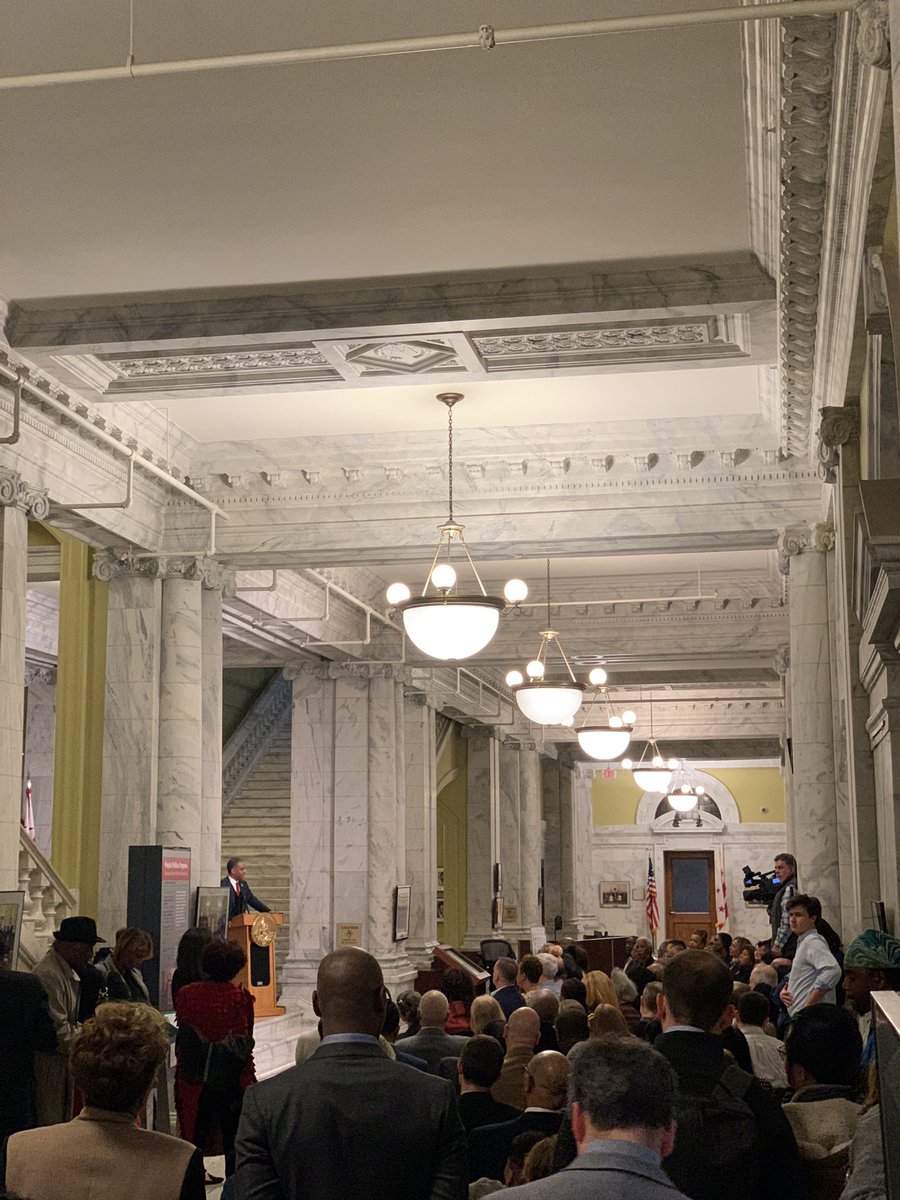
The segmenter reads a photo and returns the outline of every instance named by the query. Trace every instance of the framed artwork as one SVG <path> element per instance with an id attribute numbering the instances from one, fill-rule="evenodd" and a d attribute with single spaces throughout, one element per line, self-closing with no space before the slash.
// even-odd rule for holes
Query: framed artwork
<path id="1" fill-rule="evenodd" d="M 196 892 L 195 915 L 195 927 L 209 929 L 214 940 L 225 940 L 227 936 L 229 901 L 229 889 L 222 887 L 197 887 Z"/>
<path id="2" fill-rule="evenodd" d="M 409 937 L 409 926 L 411 885 L 399 885 L 395 888 L 394 897 L 394 922 L 393 937 L 395 941 L 404 940 Z"/>
<path id="3" fill-rule="evenodd" d="M 625 881 L 613 881 L 611 882 L 601 882 L 599 886 L 601 907 L 630 907 L 630 884 Z"/>
<path id="4" fill-rule="evenodd" d="M 9 964 L 11 969 L 16 969 L 18 960 L 25 893 L 20 891 L 5 891 L 0 893 L 0 938 L 10 947 Z"/>
<path id="5" fill-rule="evenodd" d="M 436 918 L 439 923 L 444 921 L 445 904 L 443 896 L 437 897 L 436 908 Z"/>
<path id="6" fill-rule="evenodd" d="M 645 900 L 645 887 L 639 887 L 637 888 L 632 888 L 632 900 L 636 902 L 641 902 Z"/>
<path id="7" fill-rule="evenodd" d="M 438 891 L 442 891 L 445 885 L 444 880 L 445 880 L 444 867 L 437 867 L 437 887 Z"/>

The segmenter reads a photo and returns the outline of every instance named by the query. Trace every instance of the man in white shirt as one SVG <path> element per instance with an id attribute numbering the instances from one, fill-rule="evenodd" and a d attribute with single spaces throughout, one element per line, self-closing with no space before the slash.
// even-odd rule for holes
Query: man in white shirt
<path id="1" fill-rule="evenodd" d="M 763 1027 L 769 1015 L 769 1002 L 764 995 L 754 992 L 742 994 L 738 1003 L 739 1022 L 738 1027 L 747 1039 L 754 1076 L 768 1083 L 775 1088 L 787 1089 L 788 1085 L 785 1066 L 785 1050 L 780 1040 L 766 1033 Z"/>
<path id="2" fill-rule="evenodd" d="M 788 912 L 791 932 L 797 936 L 797 947 L 787 985 L 780 996 L 792 1017 L 803 1008 L 823 1002 L 836 1003 L 836 988 L 841 979 L 842 971 L 823 936 L 817 931 L 817 921 L 822 915 L 821 903 L 816 897 L 798 893 L 789 901 Z"/>

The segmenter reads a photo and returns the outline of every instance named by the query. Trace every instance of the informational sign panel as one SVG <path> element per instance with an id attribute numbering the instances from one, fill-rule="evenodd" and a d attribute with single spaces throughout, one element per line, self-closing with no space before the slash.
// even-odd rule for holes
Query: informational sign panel
<path id="1" fill-rule="evenodd" d="M 153 1002 L 164 1011 L 172 1010 L 171 981 L 175 969 L 178 943 L 191 923 L 191 858 L 189 849 L 152 846 L 133 846 L 129 848 L 128 925 L 144 929 L 152 936 L 155 956 L 141 968 Z"/>

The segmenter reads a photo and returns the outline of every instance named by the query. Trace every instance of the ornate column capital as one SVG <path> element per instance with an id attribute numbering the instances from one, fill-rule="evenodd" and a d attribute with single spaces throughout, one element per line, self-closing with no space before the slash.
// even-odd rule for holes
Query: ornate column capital
<path id="1" fill-rule="evenodd" d="M 784 575 L 789 575 L 791 558 L 810 551 L 824 553 L 833 549 L 835 541 L 833 526 L 823 523 L 816 523 L 808 525 L 789 526 L 781 530 L 778 538 L 779 570 Z"/>
<path id="2" fill-rule="evenodd" d="M 861 60 L 867 65 L 875 68 L 888 69 L 890 65 L 890 33 L 888 7 L 888 0 L 865 0 L 856 8 L 857 24 L 857 50 Z"/>
<path id="3" fill-rule="evenodd" d="M 57 681 L 57 668 L 55 664 L 33 663 L 26 661 L 24 675 L 25 686 L 27 687 L 36 682 L 55 685 Z"/>
<path id="4" fill-rule="evenodd" d="M 820 410 L 821 418 L 818 434 L 818 472 L 823 481 L 832 485 L 836 482 L 839 459 L 838 449 L 852 440 L 858 439 L 860 430 L 860 420 L 858 407 L 848 405 L 824 407 Z"/>
<path id="5" fill-rule="evenodd" d="M 30 518 L 43 521 L 49 515 L 50 507 L 47 489 L 33 487 L 21 478 L 20 473 L 0 467 L 0 507 L 15 507 L 21 510 Z"/>
<path id="6" fill-rule="evenodd" d="M 212 558 L 178 555 L 136 555 L 131 550 L 109 549 L 94 556 L 92 573 L 95 578 L 107 582 L 115 578 L 125 576 L 141 576 L 152 579 L 179 579 L 199 582 L 207 590 L 222 590 L 225 595 L 234 594 L 237 573 L 225 567 L 219 560 Z"/>
<path id="7" fill-rule="evenodd" d="M 774 668 L 779 677 L 784 678 L 790 667 L 790 650 L 788 645 L 782 645 L 777 648 L 774 655 L 773 662 Z"/>

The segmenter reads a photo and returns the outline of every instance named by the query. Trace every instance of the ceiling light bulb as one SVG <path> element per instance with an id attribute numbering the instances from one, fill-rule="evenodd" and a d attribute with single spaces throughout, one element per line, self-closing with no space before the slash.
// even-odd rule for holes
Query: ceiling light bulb
<path id="1" fill-rule="evenodd" d="M 455 569 L 449 563 L 441 563 L 436 566 L 431 574 L 431 582 L 434 587 L 439 590 L 444 591 L 451 589 L 456 584 L 457 576 Z"/>
<path id="2" fill-rule="evenodd" d="M 515 578 L 508 581 L 503 589 L 505 598 L 509 603 L 514 605 L 522 602 L 527 598 L 528 592 L 527 584 L 523 580 Z"/>
<path id="3" fill-rule="evenodd" d="M 622 761 L 622 767 L 627 770 L 631 770 L 633 765 L 633 761 L 629 758 L 624 758 Z"/>
<path id="4" fill-rule="evenodd" d="M 543 677 L 545 669 L 543 663 L 538 660 L 531 660 L 526 666 L 526 673 L 531 678 L 539 678 Z"/>
<path id="5" fill-rule="evenodd" d="M 652 765 L 655 767 L 661 767 L 664 765 L 662 757 L 658 753 L 652 757 Z"/>
<path id="6" fill-rule="evenodd" d="M 622 713 L 622 719 L 626 725 L 633 725 L 637 719 L 635 711 L 627 710 Z"/>
<path id="7" fill-rule="evenodd" d="M 567 717 L 560 722 L 561 725 L 568 728 L 574 725 L 574 717 Z"/>
<path id="8" fill-rule="evenodd" d="M 705 794 L 705 789 L 702 785 L 698 785 L 695 790 L 697 795 L 701 796 Z"/>
<path id="9" fill-rule="evenodd" d="M 608 678 L 608 674 L 604 668 L 600 667 L 595 667 L 590 672 L 588 677 L 590 684 L 597 686 L 604 684 Z"/>
<path id="10" fill-rule="evenodd" d="M 611 728 L 616 729 L 621 729 L 624 723 L 622 718 L 616 715 L 612 715 L 609 719 L 608 723 Z"/>
<path id="11" fill-rule="evenodd" d="M 398 604 L 410 599 L 411 593 L 409 587 L 405 584 L 401 582 L 395 582 L 388 587 L 386 593 L 387 602 L 392 605 Z"/>
<path id="12" fill-rule="evenodd" d="M 690 786 L 686 784 L 682 784 L 679 789 L 681 793 L 686 794 L 690 794 L 691 790 Z"/>
<path id="13" fill-rule="evenodd" d="M 669 758 L 667 765 L 669 769 L 673 771 L 678 769 L 679 765 L 679 761 L 675 758 Z"/>
<path id="14" fill-rule="evenodd" d="M 520 685 L 524 682 L 524 677 L 519 670 L 511 670 L 506 674 L 505 681 L 508 687 L 513 687 Z"/>

